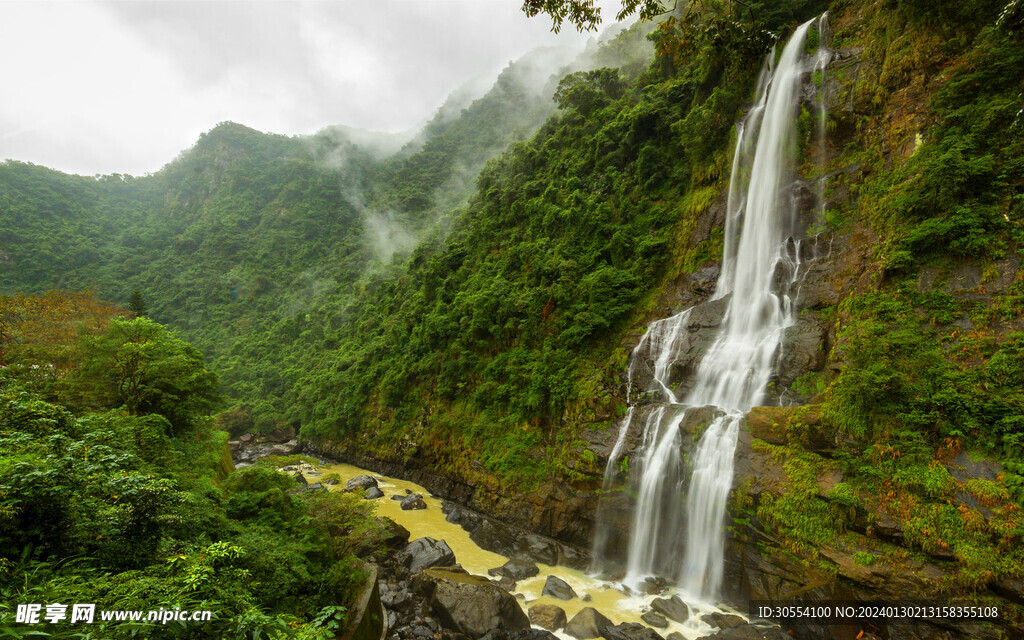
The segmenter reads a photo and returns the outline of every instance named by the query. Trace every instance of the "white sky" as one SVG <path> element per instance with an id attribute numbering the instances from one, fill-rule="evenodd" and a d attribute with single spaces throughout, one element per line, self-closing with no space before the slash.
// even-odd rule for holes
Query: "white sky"
<path id="1" fill-rule="evenodd" d="M 333 123 L 383 131 L 401 131 L 421 124 L 461 83 L 484 74 L 495 74 L 509 62 L 537 46 L 570 43 L 587 39 L 568 24 L 559 35 L 551 34 L 549 17 L 525 18 L 518 0 L 338 0 L 313 2 L 284 1 L 160 2 L 0 2 L 0 159 L 13 158 L 80 174 L 154 172 L 193 144 L 200 134 L 226 119 L 274 133 L 308 134 Z M 602 0 L 604 23 L 611 24 L 618 2 Z"/>

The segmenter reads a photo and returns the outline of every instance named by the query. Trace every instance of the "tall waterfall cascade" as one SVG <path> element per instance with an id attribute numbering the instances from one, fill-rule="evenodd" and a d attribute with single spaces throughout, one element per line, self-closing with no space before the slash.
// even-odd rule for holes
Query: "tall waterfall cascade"
<path id="1" fill-rule="evenodd" d="M 622 461 L 629 432 L 641 428 L 639 442 L 628 463 L 635 491 L 625 584 L 640 591 L 654 574 L 674 578 L 687 598 L 707 602 L 719 595 L 724 567 L 724 524 L 727 500 L 733 479 L 733 459 L 742 420 L 752 407 L 778 401 L 768 397 L 769 382 L 782 351 L 785 331 L 796 323 L 796 296 L 803 274 L 800 242 L 804 231 L 796 196 L 797 119 L 805 81 L 810 73 L 819 87 L 831 56 L 827 48 L 827 14 L 798 26 L 778 57 L 773 49 L 759 74 L 755 102 L 738 125 L 728 196 L 722 264 L 714 294 L 704 303 L 651 323 L 630 357 L 626 383 L 632 388 L 639 371 L 645 370 L 651 381 L 635 400 L 628 391 L 628 411 L 621 424 L 604 474 L 606 488 L 611 484 Z M 714 338 L 685 381 L 670 379 L 681 353 L 693 349 L 694 324 L 708 326 L 708 316 L 720 317 Z M 595 559 L 607 554 L 608 535 L 599 527 L 595 542 Z M 686 462 L 682 453 L 687 434 L 703 426 Z M 819 98 L 818 148 L 824 149 L 824 98 Z M 814 53 L 806 53 L 809 30 L 816 29 L 820 44 Z M 823 179 L 819 179 L 818 212 L 823 212 Z"/>

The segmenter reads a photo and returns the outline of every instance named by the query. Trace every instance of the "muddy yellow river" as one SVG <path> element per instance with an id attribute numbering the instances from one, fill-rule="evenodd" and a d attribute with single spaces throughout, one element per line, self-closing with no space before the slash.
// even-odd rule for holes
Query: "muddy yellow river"
<path id="1" fill-rule="evenodd" d="M 390 518 L 410 531 L 410 540 L 422 537 L 444 540 L 453 551 L 457 562 L 470 573 L 487 577 L 487 570 L 504 564 L 509 558 L 480 548 L 470 538 L 468 533 L 458 525 L 447 522 L 441 508 L 441 500 L 432 498 L 427 490 L 414 483 L 386 477 L 351 465 L 321 465 L 318 474 L 305 474 L 309 482 L 317 482 L 321 476 L 335 472 L 341 479 L 341 484 L 332 486 L 331 490 L 343 490 L 346 480 L 361 475 L 369 475 L 376 478 L 384 497 L 376 500 L 377 514 Z M 525 596 L 524 610 L 535 604 L 553 604 L 562 608 L 570 620 L 580 609 L 593 607 L 617 624 L 625 622 L 643 622 L 640 617 L 655 596 L 626 595 L 616 583 L 595 579 L 579 571 L 559 566 L 550 566 L 537 563 L 541 573 L 536 577 L 518 582 L 515 593 Z M 669 627 L 656 629 L 663 637 L 677 631 L 690 640 L 710 634 L 716 630 L 700 620 L 700 616 L 712 612 L 730 610 L 687 601 L 692 615 L 684 625 L 669 621 Z M 540 595 L 548 575 L 555 575 L 568 583 L 580 597 L 566 601 Z M 397 500 L 390 499 L 394 494 L 405 495 L 407 489 L 423 496 L 428 509 L 402 511 Z M 555 633 L 565 640 L 576 640 L 561 632 Z M 582 599 L 584 594 L 590 594 L 591 601 L 585 603 Z M 672 595 L 671 591 L 660 595 L 666 597 Z"/>

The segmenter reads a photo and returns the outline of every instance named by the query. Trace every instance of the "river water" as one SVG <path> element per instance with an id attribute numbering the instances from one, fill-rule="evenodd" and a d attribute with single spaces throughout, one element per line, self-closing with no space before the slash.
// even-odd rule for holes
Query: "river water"
<path id="1" fill-rule="evenodd" d="M 342 483 L 328 487 L 332 490 L 342 490 L 346 480 L 362 475 L 374 476 L 385 496 L 375 501 L 377 515 L 388 517 L 410 531 L 410 541 L 425 536 L 445 541 L 455 554 L 457 562 L 471 574 L 487 576 L 487 570 L 503 565 L 510 558 L 479 548 L 461 526 L 447 522 L 441 508 L 441 500 L 430 496 L 428 491 L 415 483 L 387 477 L 347 464 L 329 464 L 320 466 L 318 474 L 306 474 L 308 482 L 317 482 L 324 474 L 337 473 Z M 657 596 L 626 595 L 619 584 L 594 578 L 580 571 L 560 566 L 552 566 L 536 563 L 541 572 L 538 576 L 518 582 L 514 594 L 521 594 L 520 603 L 525 611 L 535 604 L 553 604 L 563 608 L 569 620 L 584 607 L 593 607 L 615 623 L 634 622 L 644 624 L 640 617 L 655 597 L 668 597 L 675 593 L 672 589 Z M 728 609 L 687 601 L 691 611 L 691 618 L 684 625 L 669 621 L 669 627 L 655 629 L 663 637 L 678 631 L 689 640 L 712 634 L 717 630 L 701 621 L 700 616 L 713 612 L 737 613 Z M 580 597 L 567 601 L 540 595 L 548 575 L 554 575 L 565 580 Z M 407 489 L 423 496 L 428 509 L 402 511 L 397 500 L 390 499 L 394 495 L 405 495 Z M 556 635 L 565 640 L 576 640 L 558 630 Z M 585 593 L 591 595 L 589 603 L 581 600 Z"/>

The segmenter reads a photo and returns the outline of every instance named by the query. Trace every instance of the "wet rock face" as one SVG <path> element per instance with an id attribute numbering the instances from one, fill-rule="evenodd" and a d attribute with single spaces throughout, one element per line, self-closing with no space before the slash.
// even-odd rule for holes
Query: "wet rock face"
<path id="1" fill-rule="evenodd" d="M 410 543 L 400 552 L 396 556 L 396 562 L 413 573 L 430 567 L 451 566 L 455 564 L 455 555 L 445 541 L 440 541 L 427 537 L 422 537 Z"/>
<path id="2" fill-rule="evenodd" d="M 425 597 L 434 613 L 445 628 L 455 630 L 472 639 L 478 639 L 495 630 L 512 633 L 528 629 L 531 623 L 514 597 L 482 577 L 440 569 L 426 569 L 415 578 L 412 591 Z"/>

